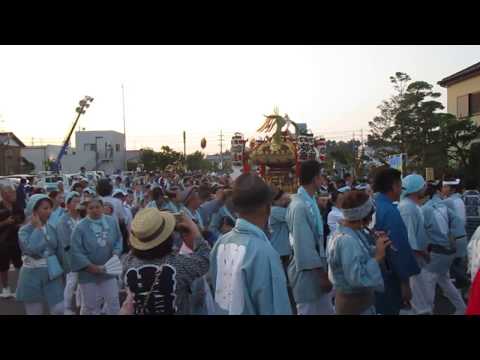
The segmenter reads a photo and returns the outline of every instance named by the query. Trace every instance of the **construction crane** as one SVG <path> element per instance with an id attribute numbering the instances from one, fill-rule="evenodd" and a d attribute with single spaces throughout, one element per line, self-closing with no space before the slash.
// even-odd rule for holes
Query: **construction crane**
<path id="1" fill-rule="evenodd" d="M 55 161 L 51 167 L 51 171 L 58 173 L 61 171 L 61 161 L 63 157 L 66 153 L 67 148 L 70 142 L 70 139 L 74 130 L 78 123 L 79 119 L 82 114 L 85 114 L 86 110 L 90 105 L 90 103 L 94 100 L 91 96 L 86 96 L 79 102 L 79 106 L 75 110 L 77 114 L 76 118 L 65 139 L 58 155 Z"/>

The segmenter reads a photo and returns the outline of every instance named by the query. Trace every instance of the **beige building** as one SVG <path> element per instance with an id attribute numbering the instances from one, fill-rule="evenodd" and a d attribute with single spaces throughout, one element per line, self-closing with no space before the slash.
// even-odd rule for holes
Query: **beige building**
<path id="1" fill-rule="evenodd" d="M 447 89 L 447 111 L 455 116 L 459 119 L 470 117 L 480 126 L 480 62 L 475 64 L 456 73 L 445 78 L 438 82 L 439 85 Z"/>

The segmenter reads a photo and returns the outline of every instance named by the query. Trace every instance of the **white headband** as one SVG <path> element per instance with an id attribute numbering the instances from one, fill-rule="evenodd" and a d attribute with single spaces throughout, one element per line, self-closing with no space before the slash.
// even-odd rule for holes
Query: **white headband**
<path id="1" fill-rule="evenodd" d="M 443 181 L 442 184 L 445 185 L 459 185 L 460 183 L 460 179 L 455 179 L 457 180 L 447 181 Z"/>
<path id="2" fill-rule="evenodd" d="M 361 220 L 367 217 L 371 212 L 374 207 L 372 200 L 369 198 L 365 203 L 358 207 L 349 209 L 342 209 L 342 213 L 343 213 L 345 219 L 351 221 L 356 221 Z"/>

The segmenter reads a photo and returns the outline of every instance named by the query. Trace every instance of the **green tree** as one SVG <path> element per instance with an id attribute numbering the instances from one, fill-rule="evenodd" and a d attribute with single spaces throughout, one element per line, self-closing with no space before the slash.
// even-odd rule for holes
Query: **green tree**
<path id="1" fill-rule="evenodd" d="M 440 138 L 440 141 L 446 152 L 449 159 L 452 163 L 453 166 L 466 168 L 470 167 L 471 149 L 470 145 L 476 138 L 480 137 L 480 127 L 478 127 L 472 119 L 459 120 L 454 116 L 450 114 L 442 114 L 442 120 L 440 124 L 438 133 Z"/>
<path id="2" fill-rule="evenodd" d="M 390 77 L 390 81 L 393 85 L 395 93 L 388 99 L 383 101 L 378 107 L 380 114 L 373 119 L 369 124 L 371 134 L 368 135 L 368 145 L 375 149 L 377 157 L 381 161 L 386 162 L 387 157 L 392 154 L 405 151 L 403 147 L 406 141 L 406 137 L 404 124 L 399 117 L 402 108 L 401 103 L 403 99 L 406 88 L 411 79 L 406 73 L 397 72 L 395 75 Z"/>
<path id="3" fill-rule="evenodd" d="M 194 153 L 190 154 L 187 155 L 186 159 L 186 163 L 187 169 L 191 171 L 200 170 L 209 170 L 211 169 L 211 165 L 209 161 L 204 158 L 204 154 L 203 153 L 199 151 L 195 151 Z"/>
<path id="4" fill-rule="evenodd" d="M 156 161 L 156 154 L 154 150 L 150 148 L 144 148 L 146 149 L 141 149 L 140 162 L 144 164 L 144 166 L 145 170 L 149 171 L 153 171 L 155 170 L 157 166 Z"/>
<path id="5" fill-rule="evenodd" d="M 433 91 L 433 86 L 423 81 L 412 82 L 408 74 L 397 72 L 394 77 L 389 77 L 396 93 L 388 100 L 383 101 L 379 107 L 380 115 L 376 117 L 369 123 L 372 134 L 368 138 L 368 145 L 375 149 L 378 158 L 385 163 L 389 155 L 400 152 L 407 154 L 408 164 L 408 171 L 422 171 L 426 167 L 441 167 L 448 161 L 446 151 L 442 151 L 439 128 L 444 116 L 437 111 L 444 109 L 443 105 L 436 100 L 441 94 Z"/>
<path id="6" fill-rule="evenodd" d="M 183 161 L 183 155 L 167 146 L 162 146 L 160 152 L 156 152 L 150 148 L 146 148 L 141 150 L 140 161 L 144 166 L 145 170 L 149 171 L 153 171 L 157 169 L 163 170 L 167 166 L 176 162 L 177 161 Z"/>
<path id="7" fill-rule="evenodd" d="M 360 141 L 353 139 L 347 142 L 343 141 L 327 141 L 326 144 L 326 159 L 327 157 L 326 166 L 327 169 L 333 169 L 333 164 L 335 161 L 337 167 L 344 167 L 347 169 L 353 169 L 358 167 L 359 155 L 359 150 L 361 145 Z"/>
<path id="8" fill-rule="evenodd" d="M 181 153 L 174 150 L 167 146 L 162 146 L 160 151 L 157 155 L 157 167 L 163 170 L 165 167 L 178 161 L 183 161 L 183 156 Z"/>

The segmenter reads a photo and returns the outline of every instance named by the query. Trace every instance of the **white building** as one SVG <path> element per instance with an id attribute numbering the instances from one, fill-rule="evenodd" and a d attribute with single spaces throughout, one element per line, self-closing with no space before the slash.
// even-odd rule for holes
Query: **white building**
<path id="1" fill-rule="evenodd" d="M 67 154 L 63 156 L 61 163 L 63 172 L 68 173 L 78 172 L 81 167 L 85 167 L 87 171 L 100 170 L 108 174 L 115 172 L 113 171 L 124 169 L 125 159 L 125 149 L 124 134 L 114 131 L 79 131 L 75 133 L 75 148 L 67 148 Z M 60 150 L 61 146 L 55 146 L 50 145 L 42 147 L 27 147 L 22 150 L 22 155 L 29 161 L 35 164 L 35 172 L 44 170 L 44 164 L 46 159 L 51 160 L 55 160 Z"/>
<path id="2" fill-rule="evenodd" d="M 55 145 L 46 145 L 42 146 L 28 146 L 22 149 L 21 153 L 24 158 L 35 165 L 35 172 L 42 171 L 47 171 L 46 165 L 48 161 L 51 161 L 55 159 L 59 153 L 61 146 Z"/>

